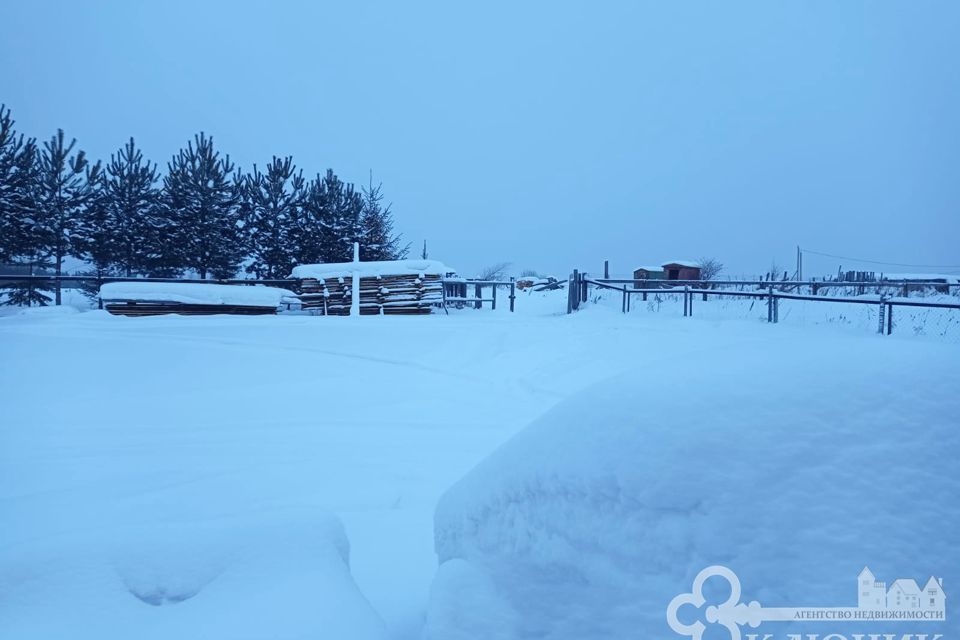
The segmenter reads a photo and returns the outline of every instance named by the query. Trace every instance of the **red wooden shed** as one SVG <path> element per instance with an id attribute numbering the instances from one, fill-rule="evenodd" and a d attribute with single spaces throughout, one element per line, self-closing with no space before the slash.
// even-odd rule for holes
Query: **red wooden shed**
<path id="1" fill-rule="evenodd" d="M 700 280 L 701 274 L 700 267 L 698 263 L 690 261 L 671 261 L 663 264 L 664 277 L 668 280 Z"/>

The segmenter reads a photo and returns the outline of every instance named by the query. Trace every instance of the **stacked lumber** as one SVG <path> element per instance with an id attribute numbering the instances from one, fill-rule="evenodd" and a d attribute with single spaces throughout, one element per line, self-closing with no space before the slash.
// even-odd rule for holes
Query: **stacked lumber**
<path id="1" fill-rule="evenodd" d="M 187 304 L 176 302 L 152 302 L 127 301 L 107 303 L 103 306 L 110 314 L 134 317 L 170 314 L 185 315 L 215 315 L 219 314 L 240 315 L 273 315 L 277 313 L 277 307 L 269 307 L 238 305 L 223 305 Z"/>
<path id="2" fill-rule="evenodd" d="M 434 306 L 442 304 L 443 298 L 442 276 L 437 274 L 401 274 L 395 275 L 378 274 L 359 277 L 359 306 L 361 315 L 414 315 L 429 314 Z M 353 276 L 338 276 L 323 278 L 301 278 L 299 297 L 304 310 L 312 310 L 323 315 L 349 315 L 353 296 Z"/>
<path id="3" fill-rule="evenodd" d="M 289 290 L 279 288 L 244 285 L 226 285 L 210 283 L 148 282 L 125 281 L 104 284 L 100 290 L 100 297 L 106 310 L 113 315 L 136 316 L 148 316 L 165 314 L 198 315 L 230 314 L 235 315 L 262 315 L 275 314 L 282 303 L 293 295 Z"/>

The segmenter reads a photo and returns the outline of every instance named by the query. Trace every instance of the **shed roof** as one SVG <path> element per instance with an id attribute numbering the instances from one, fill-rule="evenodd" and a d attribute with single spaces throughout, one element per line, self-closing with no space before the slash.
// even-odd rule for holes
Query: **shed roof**
<path id="1" fill-rule="evenodd" d="M 638 271 L 642 270 L 650 272 L 663 272 L 663 266 L 639 266 L 634 269 L 634 271 Z"/>
<path id="2" fill-rule="evenodd" d="M 700 268 L 700 264 L 698 262 L 686 260 L 675 260 L 673 261 L 668 261 L 663 264 L 662 268 L 669 266 L 677 266 L 691 268 Z"/>

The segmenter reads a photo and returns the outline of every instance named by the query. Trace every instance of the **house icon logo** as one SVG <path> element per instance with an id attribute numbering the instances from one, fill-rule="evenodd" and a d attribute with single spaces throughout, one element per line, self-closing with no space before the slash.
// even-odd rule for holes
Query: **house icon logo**
<path id="1" fill-rule="evenodd" d="M 898 578 L 887 588 L 886 583 L 878 580 L 867 566 L 858 575 L 858 609 L 903 611 L 916 610 L 945 610 L 945 597 L 942 578 L 930 577 L 922 590 L 914 579 Z"/>
<path id="2" fill-rule="evenodd" d="M 857 576 L 857 607 L 765 607 L 756 601 L 741 603 L 741 586 L 738 576 L 726 566 L 714 565 L 701 571 L 694 580 L 691 591 L 674 597 L 669 604 L 666 611 L 667 621 L 672 630 L 693 640 L 701 640 L 707 625 L 720 625 L 727 629 L 731 640 L 741 640 L 741 626 L 755 628 L 766 622 L 801 622 L 805 623 L 842 622 L 943 622 L 946 618 L 945 603 L 946 599 L 942 578 L 930 577 L 922 589 L 914 579 L 898 578 L 889 587 L 865 567 Z M 703 590 L 704 582 L 713 578 L 728 582 L 730 596 L 722 603 L 708 605 Z M 682 622 L 681 617 L 695 620 L 689 623 Z"/>

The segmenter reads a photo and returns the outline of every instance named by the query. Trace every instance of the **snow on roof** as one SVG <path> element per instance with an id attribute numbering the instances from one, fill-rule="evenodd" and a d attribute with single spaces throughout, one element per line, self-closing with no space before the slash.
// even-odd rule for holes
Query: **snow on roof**
<path id="1" fill-rule="evenodd" d="M 670 265 L 678 265 L 682 267 L 699 268 L 700 266 L 699 262 L 687 260 L 674 260 L 672 261 L 668 261 L 663 263 L 663 267 Z"/>
<path id="2" fill-rule="evenodd" d="M 918 281 L 929 280 L 942 280 L 948 282 L 960 282 L 960 276 L 947 274 L 911 273 L 885 273 L 882 277 L 883 280 L 914 280 Z"/>
<path id="3" fill-rule="evenodd" d="M 350 276 L 354 270 L 359 269 L 361 277 L 369 277 L 395 275 L 442 275 L 454 271 L 441 262 L 433 260 L 413 259 L 393 261 L 380 261 L 308 264 L 296 266 L 293 270 L 291 276 L 295 278 L 315 278 L 319 279 Z"/>
<path id="4" fill-rule="evenodd" d="M 639 266 L 634 269 L 634 271 L 643 270 L 651 272 L 659 272 L 663 271 L 663 266 Z"/>
<path id="5" fill-rule="evenodd" d="M 262 286 L 188 283 L 118 282 L 103 284 L 100 289 L 101 300 L 110 301 L 170 302 L 188 304 L 277 307 L 284 296 L 293 295 L 291 291 L 279 288 Z"/>

